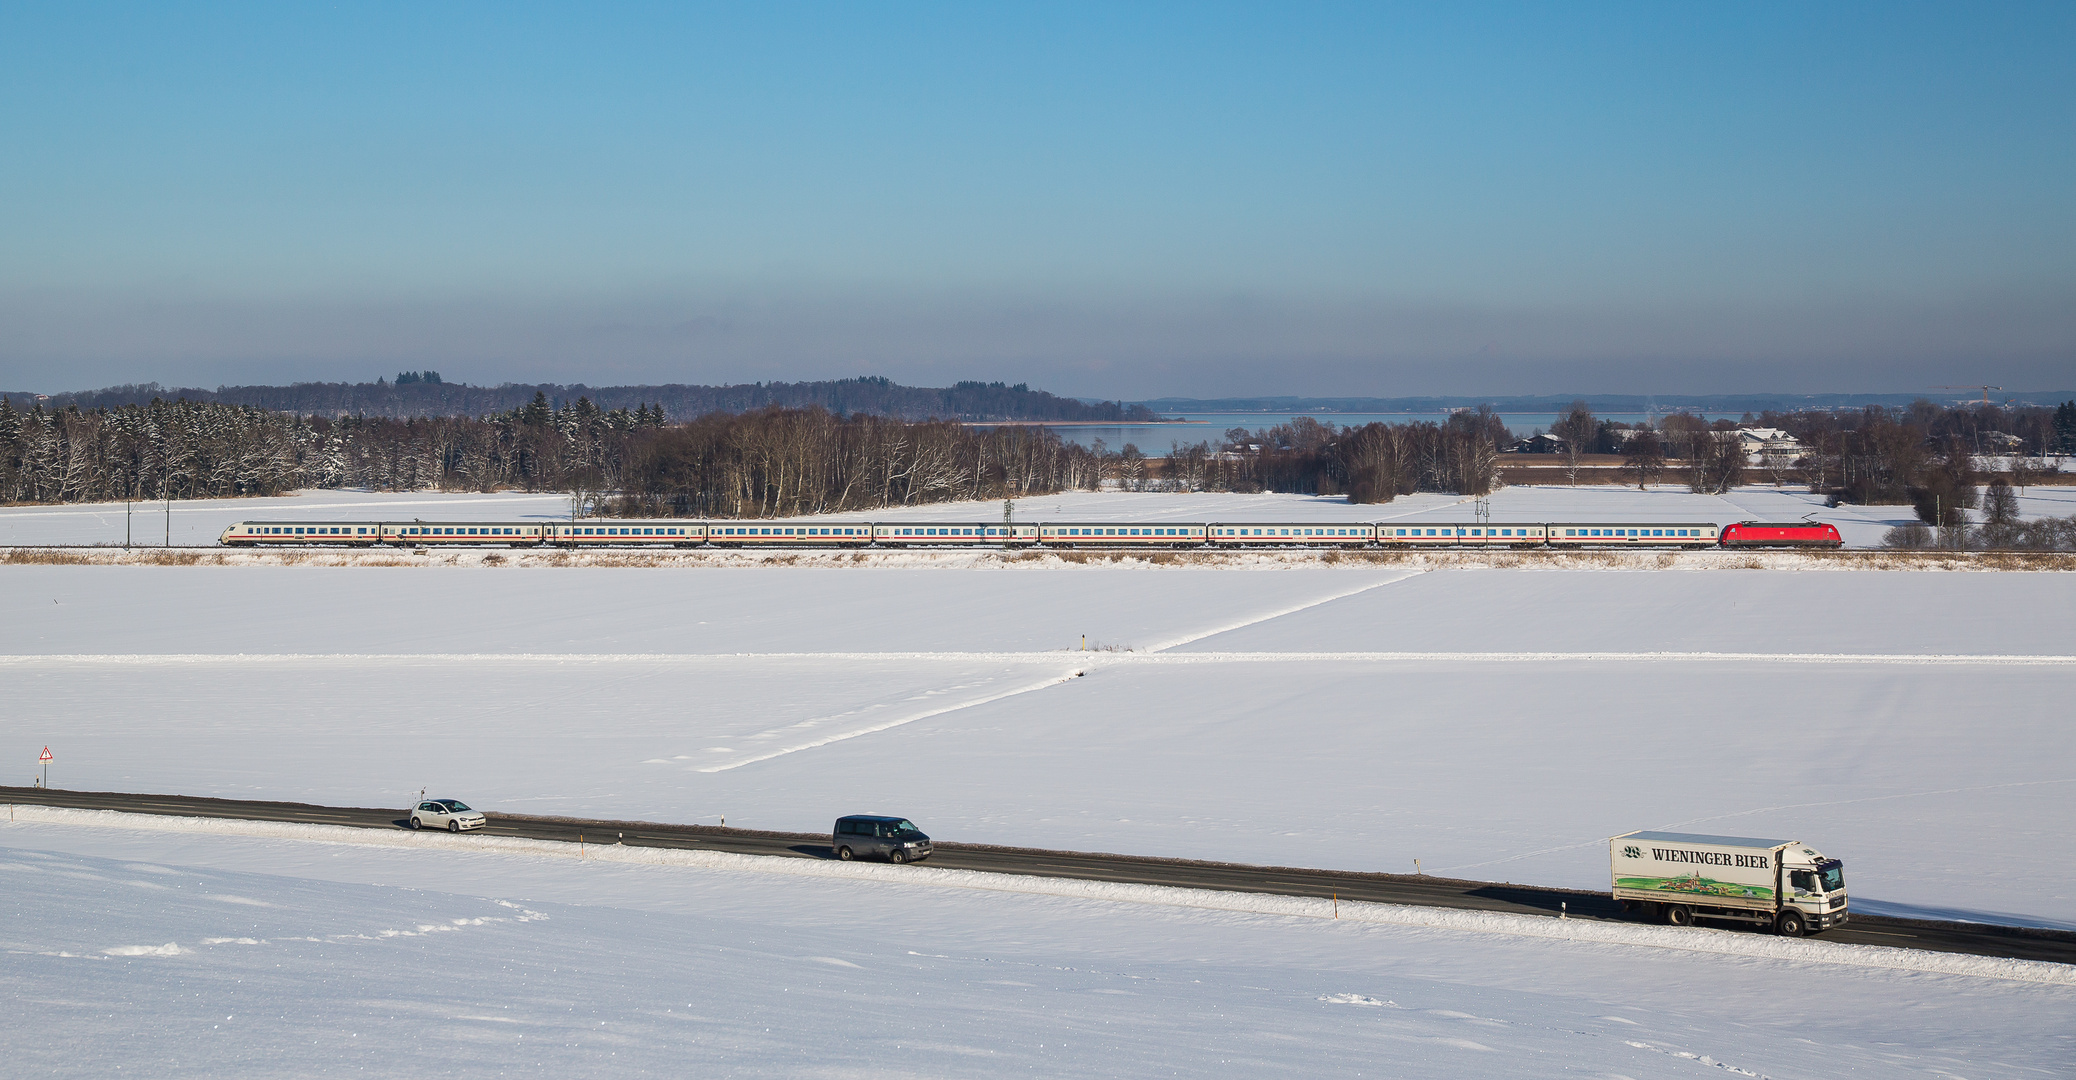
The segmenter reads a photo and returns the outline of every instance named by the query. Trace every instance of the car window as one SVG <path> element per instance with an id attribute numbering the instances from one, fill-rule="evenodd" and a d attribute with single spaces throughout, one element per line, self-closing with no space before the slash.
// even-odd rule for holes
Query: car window
<path id="1" fill-rule="evenodd" d="M 446 800 L 445 805 L 450 812 L 467 812 L 471 809 L 464 803 L 453 800 Z"/>

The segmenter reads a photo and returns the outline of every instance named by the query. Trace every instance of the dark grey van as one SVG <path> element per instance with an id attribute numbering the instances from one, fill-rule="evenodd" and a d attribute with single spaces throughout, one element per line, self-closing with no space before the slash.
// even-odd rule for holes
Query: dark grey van
<path id="1" fill-rule="evenodd" d="M 854 815 L 838 819 L 833 828 L 831 845 L 838 858 L 846 861 L 869 856 L 882 857 L 897 864 L 927 858 L 932 851 L 931 839 L 906 818 L 872 815 Z"/>

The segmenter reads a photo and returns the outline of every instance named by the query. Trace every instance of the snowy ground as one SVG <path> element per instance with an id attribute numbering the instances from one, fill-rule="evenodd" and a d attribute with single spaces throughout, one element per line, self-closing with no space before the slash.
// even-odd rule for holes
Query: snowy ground
<path id="1" fill-rule="evenodd" d="M 1680 486 L 1661 485 L 1647 492 L 1625 487 L 1587 485 L 1579 487 L 1522 486 L 1503 489 L 1489 500 L 1494 522 L 1548 522 L 1801 520 L 1808 517 L 1838 525 L 1848 547 L 1877 547 L 1888 528 L 1915 520 L 1907 506 L 1825 508 L 1822 497 L 1794 488 L 1748 486 L 1722 496 L 1693 495 Z M 1382 505 L 1351 505 L 1344 499 L 1286 495 L 1092 493 L 1082 492 L 1018 500 L 1015 515 L 1023 521 L 1471 521 L 1472 499 L 1420 493 Z M 567 497 L 549 495 L 412 493 L 403 495 L 345 491 L 311 491 L 280 498 L 173 502 L 170 537 L 174 545 L 213 545 L 225 526 L 240 520 L 543 520 L 568 518 L 571 507 Z M 0 544 L 124 544 L 126 520 L 122 503 L 0 508 Z M 860 521 L 1000 521 L 1000 502 L 967 502 L 881 510 L 845 516 Z M 2076 487 L 2035 487 L 2018 498 L 2022 516 L 2076 516 Z M 134 544 L 160 544 L 166 541 L 168 516 L 164 503 L 137 503 L 131 508 L 127 528 Z"/>
<path id="2" fill-rule="evenodd" d="M 696 853 L 592 849 L 588 860 L 520 841 L 210 823 L 43 811 L 40 822 L 0 825 L 1 980 L 11 1012 L 0 1043 L 10 1076 L 619 1076 L 636 1074 L 861 1077 L 1133 1076 L 1646 1077 L 2049 1077 L 2076 1058 L 2076 990 L 2066 968 L 1709 931 L 1597 926 L 1348 903 L 1335 920 L 1324 902 L 960 875 L 910 868 L 762 861 Z"/>
<path id="3" fill-rule="evenodd" d="M 1468 570 L 1279 564 L 1273 573 L 1050 563 L 1005 570 L 700 566 L 696 568 L 0 566 L 0 780 L 24 783 L 49 744 L 56 786 L 401 806 L 423 786 L 497 810 L 817 830 L 843 812 L 901 812 L 948 840 L 1398 871 L 1604 888 L 1606 835 L 1647 827 L 1797 837 L 1843 858 L 1858 909 L 2076 927 L 2076 730 L 2060 720 L 2076 690 L 2076 574 L 1906 574 L 1845 570 Z M 789 868 L 607 851 L 603 860 L 468 839 L 36 811 L 0 828 L 0 986 L 15 1014 L 0 1034 L 7 1075 L 616 1075 L 643 1071 L 838 1076 L 1339 1074 L 1405 1076 L 2053 1076 L 2076 1056 L 2070 983 L 1936 957 L 1725 933 L 1349 908 L 1337 922 L 1302 901 L 1027 883 L 996 892 L 931 871 L 784 861 Z M 1364 518 L 1465 513 L 1439 497 L 1364 508 L 1322 500 L 1110 494 L 1027 502 L 1020 517 Z M 1700 515 L 1685 493 L 1510 488 L 1497 517 Z M 555 515 L 559 499 L 429 496 L 423 517 Z M 393 516 L 400 499 L 311 493 L 269 515 Z M 0 511 L 0 526 L 79 541 L 95 510 Z M 198 533 L 255 511 L 243 502 L 188 511 Z"/>
<path id="4" fill-rule="evenodd" d="M 1295 570 L 1271 574 L 1078 568 L 1018 573 L 911 570 L 611 570 L 11 567 L 0 580 L 0 668 L 14 703 L 0 749 L 25 781 L 43 744 L 53 745 L 59 786 L 395 806 L 423 785 L 500 810 L 818 830 L 842 812 L 903 812 L 945 839 L 1360 869 L 1411 870 L 1589 888 L 1604 885 L 1603 837 L 1632 829 L 1677 827 L 1804 839 L 1847 860 L 1862 908 L 2076 927 L 2076 729 L 2052 721 L 2076 687 L 2076 577 L 2064 574 Z"/>

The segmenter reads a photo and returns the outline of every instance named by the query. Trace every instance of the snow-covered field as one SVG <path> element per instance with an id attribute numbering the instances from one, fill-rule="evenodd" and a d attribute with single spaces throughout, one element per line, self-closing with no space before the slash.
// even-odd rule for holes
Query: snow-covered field
<path id="1" fill-rule="evenodd" d="M 401 806 L 423 786 L 497 810 L 818 830 L 842 812 L 901 812 L 943 839 L 1394 871 L 1604 888 L 1606 835 L 1645 827 L 1800 837 L 1844 859 L 1857 908 L 2076 928 L 2076 729 L 2060 721 L 2076 691 L 2076 574 L 1746 570 L 1473 570 L 1287 565 L 1270 572 L 1052 563 L 1009 572 L 905 567 L 504 568 L 0 566 L 0 781 L 26 783 L 48 743 L 55 786 Z M 1527 929 L 1463 917 L 1346 910 L 1338 923 L 1294 901 L 1226 897 L 1236 912 L 1162 890 L 985 892 L 894 869 L 598 860 L 455 838 L 155 822 L 34 810 L 0 833 L 6 901 L 0 982 L 19 1015 L 0 1034 L 9 1075 L 604 1074 L 649 1071 L 814 1075 L 1114 1074 L 1587 1075 L 2052 1075 L 2076 1057 L 2072 989 L 1953 966 L 1897 970 L 1859 950 L 1738 933 Z M 1233 495 L 1232 519 L 1463 513 L 1440 499 L 1375 507 Z M 1144 518 L 1172 496 L 1109 494 L 1020 504 L 1019 517 Z M 1521 518 L 1577 516 L 1612 489 L 1509 489 Z M 424 516 L 524 517 L 524 498 L 466 495 Z M 341 498 L 338 517 L 397 511 Z"/>
<path id="2" fill-rule="evenodd" d="M 634 849 L 575 851 L 524 842 L 334 830 L 25 810 L 39 821 L 0 825 L 0 878 L 6 892 L 0 975 L 12 1012 L 0 1035 L 9 1075 L 108 1077 L 749 1075 L 850 1077 L 1143 1076 L 1631 1077 L 2054 1076 L 2070 1061 L 2076 990 L 2068 968 L 1692 930 L 1609 926 L 1365 905 L 1300 900 Z"/>
<path id="3" fill-rule="evenodd" d="M 1907 506 L 1825 508 L 1822 497 L 1791 487 L 1747 486 L 1722 496 L 1695 495 L 1676 485 L 1660 485 L 1647 492 L 1624 487 L 1586 485 L 1578 487 L 1521 486 L 1502 489 L 1489 500 L 1492 522 L 1550 522 L 1801 520 L 1808 517 L 1837 524 L 1848 547 L 1877 547 L 1888 528 L 1915 520 Z M 1016 515 L 1022 521 L 1472 521 L 1473 499 L 1418 493 L 1383 505 L 1350 505 L 1344 498 L 1279 495 L 1073 492 L 1016 501 Z M 173 502 L 170 512 L 173 545 L 213 545 L 225 526 L 240 520 L 425 520 L 462 521 L 567 519 L 572 509 L 568 497 L 514 493 L 390 494 L 349 491 L 310 491 L 278 498 Z M 122 503 L 0 508 L 0 544 L 124 544 L 126 531 L 136 544 L 163 544 L 168 537 L 168 512 L 163 503 L 136 503 L 126 516 Z M 1000 521 L 1000 502 L 966 502 L 881 510 L 846 516 L 853 521 Z M 2076 487 L 2035 487 L 2019 497 L 2020 512 L 2027 518 L 2076 515 Z"/>
<path id="4" fill-rule="evenodd" d="M 48 743 L 60 786 L 399 806 L 423 785 L 499 809 L 811 830 L 866 807 L 909 814 L 946 839 L 1395 871 L 1413 869 L 1590 888 L 1605 874 L 1598 839 L 1625 830 L 1676 826 L 1799 837 L 1848 859 L 1862 906 L 2076 927 L 2076 860 L 2045 856 L 2076 844 L 2076 730 L 2053 720 L 2076 686 L 2076 577 L 2064 574 L 1292 570 L 1276 573 L 1078 568 L 1012 573 L 845 569 L 615 570 L 11 567 L 0 592 L 0 669 L 15 702 L 0 748 L 23 782 Z"/>

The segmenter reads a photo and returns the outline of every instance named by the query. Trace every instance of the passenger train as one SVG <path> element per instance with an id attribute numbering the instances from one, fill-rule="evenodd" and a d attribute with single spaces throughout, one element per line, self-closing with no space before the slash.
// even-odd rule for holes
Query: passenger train
<path id="1" fill-rule="evenodd" d="M 429 548 L 459 546 L 570 547 L 862 548 L 959 547 L 1373 548 L 1481 547 L 1486 548 L 1709 548 L 1842 548 L 1842 538 L 1834 525 L 1813 522 L 1716 524 L 1701 522 L 1604 523 L 1312 522 L 1181 523 L 1071 522 L 1024 524 L 957 522 L 587 520 L 567 522 L 371 522 L 257 521 L 233 523 L 220 534 L 219 544 L 237 547 L 337 545 Z"/>

